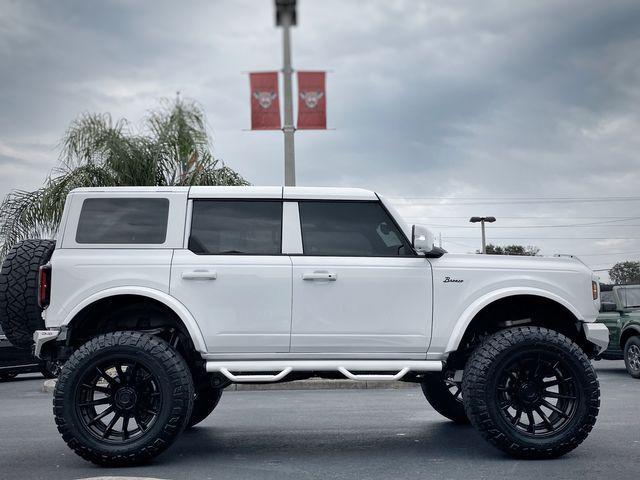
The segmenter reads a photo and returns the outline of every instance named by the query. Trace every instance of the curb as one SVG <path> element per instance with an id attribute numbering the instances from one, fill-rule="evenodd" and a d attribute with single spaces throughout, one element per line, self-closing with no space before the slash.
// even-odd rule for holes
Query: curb
<path id="1" fill-rule="evenodd" d="M 307 380 L 298 380 L 289 382 L 256 384 L 231 384 L 224 390 L 231 391 L 253 391 L 276 390 L 334 390 L 357 389 L 411 389 L 419 387 L 417 383 L 401 382 L 371 381 L 334 380 L 318 379 L 311 379 Z M 51 379 L 43 381 L 42 392 L 47 393 L 51 393 L 55 390 L 56 379 Z"/>

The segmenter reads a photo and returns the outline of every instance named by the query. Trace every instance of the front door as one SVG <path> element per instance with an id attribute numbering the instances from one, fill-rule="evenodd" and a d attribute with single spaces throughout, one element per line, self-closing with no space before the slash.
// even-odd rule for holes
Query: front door
<path id="1" fill-rule="evenodd" d="M 293 301 L 291 347 L 291 353 L 319 353 L 346 356 L 351 354 L 386 357 L 425 357 L 430 337 L 432 294 L 430 263 L 425 258 L 414 253 L 406 238 L 380 203 L 376 201 L 298 201 L 304 255 L 293 257 Z"/>
<path id="2" fill-rule="evenodd" d="M 290 257 L 281 254 L 282 226 L 282 202 L 278 200 L 254 200 L 194 199 L 192 209 L 192 218 L 188 249 L 175 251 L 171 270 L 171 294 L 183 303 L 197 320 L 210 353 L 285 353 L 289 351 L 291 316 L 291 281 L 292 269 Z"/>

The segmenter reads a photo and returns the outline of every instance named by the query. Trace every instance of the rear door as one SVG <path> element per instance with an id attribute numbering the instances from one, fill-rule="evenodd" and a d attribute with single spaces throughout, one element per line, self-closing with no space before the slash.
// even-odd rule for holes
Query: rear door
<path id="1" fill-rule="evenodd" d="M 291 352 L 363 356 L 406 357 L 424 358 L 429 343 L 431 327 L 431 269 L 426 257 L 415 254 L 403 233 L 379 201 L 346 201 L 298 200 L 303 248 L 303 255 L 293 256 L 293 302 Z"/>
<path id="2" fill-rule="evenodd" d="M 196 198 L 191 200 L 191 223 L 189 227 L 188 249 L 175 250 L 172 264 L 171 281 L 171 294 L 184 303 L 197 320 L 210 353 L 283 353 L 289 351 L 291 316 L 291 259 L 282 253 L 282 204 L 281 192 L 279 198 Z"/>

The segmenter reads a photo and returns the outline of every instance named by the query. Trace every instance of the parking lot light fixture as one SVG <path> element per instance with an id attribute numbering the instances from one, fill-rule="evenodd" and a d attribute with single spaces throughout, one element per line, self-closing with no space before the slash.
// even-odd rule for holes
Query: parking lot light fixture
<path id="1" fill-rule="evenodd" d="M 472 216 L 469 221 L 472 223 L 481 223 L 482 245 L 482 251 L 481 249 L 482 254 L 486 254 L 486 245 L 485 226 L 485 222 L 492 223 L 496 221 L 496 217 L 490 216 L 484 217 Z"/>

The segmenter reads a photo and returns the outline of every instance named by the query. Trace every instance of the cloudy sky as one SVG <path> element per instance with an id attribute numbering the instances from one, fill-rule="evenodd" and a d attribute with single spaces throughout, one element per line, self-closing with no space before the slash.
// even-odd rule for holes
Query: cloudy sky
<path id="1" fill-rule="evenodd" d="M 392 198 L 411 222 L 432 225 L 449 251 L 474 251 L 479 245 L 479 230 L 467 222 L 469 215 L 495 215 L 499 220 L 489 230 L 489 241 L 538 245 L 544 254 L 576 253 L 594 268 L 606 268 L 619 259 L 640 259 L 640 3 L 636 0 L 467 1 L 299 0 L 298 27 L 293 30 L 294 68 L 329 70 L 328 91 L 329 131 L 306 131 L 296 134 L 298 184 L 370 187 Z M 0 193 L 38 187 L 57 161 L 57 143 L 70 121 L 83 112 L 109 112 L 139 125 L 160 98 L 180 95 L 197 101 L 206 110 L 216 155 L 255 184 L 279 184 L 283 181 L 281 132 L 249 132 L 248 71 L 278 69 L 281 64 L 281 37 L 274 25 L 272 0 L 216 1 L 0 1 Z"/>

